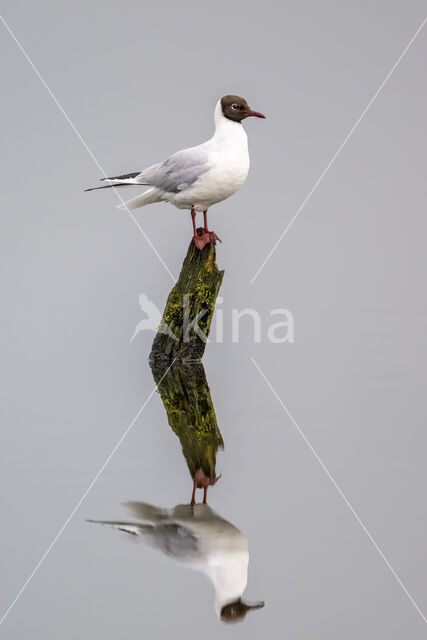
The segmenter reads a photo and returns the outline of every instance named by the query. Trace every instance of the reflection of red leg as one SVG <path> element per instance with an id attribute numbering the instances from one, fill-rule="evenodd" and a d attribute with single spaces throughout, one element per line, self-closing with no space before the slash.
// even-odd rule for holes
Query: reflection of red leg
<path id="1" fill-rule="evenodd" d="M 195 476 L 194 480 L 192 496 L 190 505 L 193 506 L 195 505 L 195 494 L 196 492 L 197 480 Z"/>
<path id="2" fill-rule="evenodd" d="M 195 494 L 197 488 L 203 488 L 203 503 L 207 505 L 207 490 L 210 485 L 214 485 L 221 476 L 216 477 L 212 478 L 205 474 L 202 468 L 198 468 L 194 475 L 193 489 L 191 501 L 190 505 L 194 506 L 195 502 Z"/>

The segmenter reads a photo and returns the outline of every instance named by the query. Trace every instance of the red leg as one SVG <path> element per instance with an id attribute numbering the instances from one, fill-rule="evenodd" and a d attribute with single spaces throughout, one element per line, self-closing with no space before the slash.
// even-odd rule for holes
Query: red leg
<path id="1" fill-rule="evenodd" d="M 209 231 L 208 227 L 207 218 L 207 211 L 206 209 L 203 213 L 204 217 L 204 229 L 203 227 L 204 234 L 208 234 L 212 239 L 215 244 L 217 240 L 221 242 L 220 238 L 216 235 L 214 231 Z"/>
<path id="2" fill-rule="evenodd" d="M 196 238 L 198 237 L 197 234 L 195 221 L 196 213 L 194 209 L 191 209 L 192 222 L 193 228 L 193 237 Z"/>
<path id="3" fill-rule="evenodd" d="M 193 237 L 195 245 L 199 250 L 203 249 L 205 245 L 210 243 L 212 238 L 211 234 L 204 233 L 203 235 L 199 236 L 197 233 L 196 225 L 195 221 L 196 213 L 194 209 L 191 209 L 192 222 L 193 226 Z"/>
<path id="4" fill-rule="evenodd" d="M 207 502 L 207 492 L 208 486 L 206 485 L 203 487 L 204 491 L 203 504 L 206 504 Z"/>

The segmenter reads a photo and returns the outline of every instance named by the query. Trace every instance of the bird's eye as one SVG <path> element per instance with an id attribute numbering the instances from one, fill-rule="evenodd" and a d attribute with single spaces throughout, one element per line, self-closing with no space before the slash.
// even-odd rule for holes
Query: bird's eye
<path id="1" fill-rule="evenodd" d="M 233 110 L 237 110 L 239 107 L 237 103 L 233 103 L 231 106 Z"/>

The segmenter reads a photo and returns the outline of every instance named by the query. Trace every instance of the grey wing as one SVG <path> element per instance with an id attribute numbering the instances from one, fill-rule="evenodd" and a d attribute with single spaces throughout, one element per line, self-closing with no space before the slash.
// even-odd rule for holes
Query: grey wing
<path id="1" fill-rule="evenodd" d="M 152 548 L 162 552 L 167 555 L 174 557 L 178 560 L 183 560 L 186 558 L 193 558 L 200 554 L 199 539 L 191 530 L 180 524 L 173 522 L 156 524 L 142 524 L 133 522 L 117 521 L 103 521 L 87 520 L 91 523 L 99 524 L 131 534 L 142 540 Z"/>
<path id="2" fill-rule="evenodd" d="M 176 153 L 162 163 L 150 167 L 139 174 L 135 180 L 139 183 L 157 187 L 166 192 L 176 193 L 184 190 L 188 188 L 204 173 L 210 168 L 207 151 L 200 146 L 183 150 Z"/>
<path id="3" fill-rule="evenodd" d="M 151 528 L 146 527 L 143 534 L 146 543 L 150 546 L 170 556 L 183 560 L 189 557 L 194 557 L 200 553 L 199 541 L 192 531 L 181 525 L 176 523 L 164 523 Z"/>

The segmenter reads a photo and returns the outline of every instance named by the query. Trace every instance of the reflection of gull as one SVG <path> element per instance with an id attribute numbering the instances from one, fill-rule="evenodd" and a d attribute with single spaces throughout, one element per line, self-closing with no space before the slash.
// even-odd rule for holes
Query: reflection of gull
<path id="1" fill-rule="evenodd" d="M 146 295 L 142 293 L 138 296 L 139 302 L 141 309 L 148 317 L 143 319 L 137 324 L 134 333 L 130 340 L 131 343 L 138 333 L 146 329 L 155 331 L 159 325 L 161 321 L 161 314 L 159 310 L 156 305 L 152 301 L 148 299 Z"/>
<path id="2" fill-rule="evenodd" d="M 129 533 L 137 536 L 148 545 L 172 557 L 183 566 L 200 571 L 209 577 L 215 587 L 215 609 L 223 621 L 234 621 L 244 618 L 248 610 L 261 608 L 265 603 L 250 605 L 243 602 L 241 598 L 246 587 L 249 557 L 247 540 L 240 530 L 222 518 L 206 504 L 188 505 L 179 505 L 170 511 L 140 502 L 130 502 L 125 504 L 133 513 L 138 522 L 120 521 L 94 521 Z"/>

